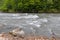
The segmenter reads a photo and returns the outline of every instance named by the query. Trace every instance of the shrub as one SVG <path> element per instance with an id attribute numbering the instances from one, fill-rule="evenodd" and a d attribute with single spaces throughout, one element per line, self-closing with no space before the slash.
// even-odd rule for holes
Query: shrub
<path id="1" fill-rule="evenodd" d="M 0 0 L 0 3 L 3 5 L 1 5 L 0 9 L 1 11 L 10 12 L 42 12 L 40 11 L 45 12 L 50 12 L 51 10 L 51 12 L 56 10 L 60 10 L 60 0 L 3 0 L 2 3 L 1 2 Z"/>

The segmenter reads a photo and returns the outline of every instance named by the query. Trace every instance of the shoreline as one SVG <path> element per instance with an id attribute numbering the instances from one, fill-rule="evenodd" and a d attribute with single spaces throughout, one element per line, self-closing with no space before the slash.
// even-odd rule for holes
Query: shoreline
<path id="1" fill-rule="evenodd" d="M 0 34 L 0 39 L 3 40 L 60 40 L 60 37 L 53 37 L 52 35 L 52 37 L 40 36 L 27 36 L 23 38 L 16 36 L 14 36 L 10 34 L 5 33 L 7 34 Z"/>

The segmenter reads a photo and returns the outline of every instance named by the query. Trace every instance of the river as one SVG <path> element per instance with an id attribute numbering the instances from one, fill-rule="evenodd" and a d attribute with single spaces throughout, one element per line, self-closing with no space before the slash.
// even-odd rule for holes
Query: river
<path id="1" fill-rule="evenodd" d="M 18 14 L 13 13 L 9 14 L 11 13 L 0 13 L 0 34 L 2 32 L 6 32 L 6 33 L 18 27 L 22 28 L 28 36 L 29 35 L 31 34 L 34 35 L 39 35 L 37 36 L 42 35 L 48 36 L 48 37 L 52 35 L 53 32 L 56 36 L 60 36 L 60 14 L 56 14 L 50 13 L 52 14 L 48 14 L 42 13 L 44 14 L 39 14 L 35 13 L 37 14 L 34 14 L 30 13 L 32 14 L 24 13 L 16 13 Z"/>

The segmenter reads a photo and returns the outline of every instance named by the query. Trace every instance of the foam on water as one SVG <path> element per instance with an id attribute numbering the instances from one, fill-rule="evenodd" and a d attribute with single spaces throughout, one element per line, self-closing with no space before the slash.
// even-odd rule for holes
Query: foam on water
<path id="1" fill-rule="evenodd" d="M 36 35 L 40 35 L 40 34 L 49 36 L 53 33 L 51 31 L 53 28 L 53 32 L 58 35 L 59 33 L 60 35 L 60 30 L 58 30 L 60 27 L 60 15 L 59 17 L 54 15 L 54 16 L 51 14 L 52 15 L 48 14 L 50 15 L 47 14 L 42 15 L 41 13 L 39 17 L 38 14 L 29 14 L 25 13 L 27 14 L 0 14 L 0 23 L 5 25 L 7 25 L 3 27 L 7 27 L 5 28 L 0 29 L 0 32 L 5 31 L 5 32 L 9 30 L 10 30 L 10 29 L 8 29 L 10 26 L 11 28 L 11 30 L 15 27 L 19 27 L 24 29 L 23 30 L 27 33 L 25 34 L 30 34 L 34 32 Z"/>

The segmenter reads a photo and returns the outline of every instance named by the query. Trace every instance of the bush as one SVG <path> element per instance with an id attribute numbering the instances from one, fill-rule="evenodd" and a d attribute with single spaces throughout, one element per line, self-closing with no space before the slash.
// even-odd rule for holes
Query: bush
<path id="1" fill-rule="evenodd" d="M 40 11 L 45 12 L 52 12 L 59 11 L 60 9 L 60 0 L 3 0 L 2 3 L 2 4 L 0 8 L 1 11 L 8 12 L 42 12 Z M 1 4 L 1 0 L 0 2 Z"/>

